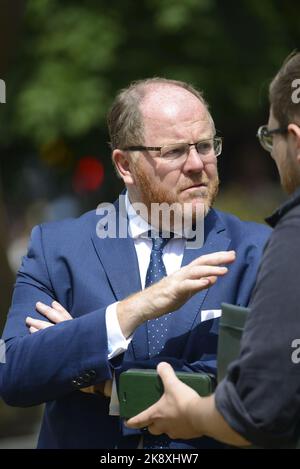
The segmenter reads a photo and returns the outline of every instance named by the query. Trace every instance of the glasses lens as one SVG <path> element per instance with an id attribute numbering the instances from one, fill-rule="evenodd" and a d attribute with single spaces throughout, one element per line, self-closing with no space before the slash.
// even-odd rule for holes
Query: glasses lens
<path id="1" fill-rule="evenodd" d="M 169 145 L 161 148 L 161 157 L 167 160 L 174 160 L 179 158 L 184 155 L 188 152 L 189 145 L 187 144 L 176 144 L 172 145 Z"/>
<path id="2" fill-rule="evenodd" d="M 221 154 L 222 150 L 222 138 L 220 137 L 215 137 L 214 140 L 214 148 L 215 156 L 219 156 Z"/>
<path id="3" fill-rule="evenodd" d="M 258 131 L 258 135 L 260 142 L 262 146 L 266 151 L 270 152 L 272 151 L 273 143 L 273 134 L 270 134 L 268 130 L 267 126 L 261 126 Z"/>
<path id="4" fill-rule="evenodd" d="M 219 137 L 215 137 L 215 138 L 204 141 L 202 141 L 196 144 L 196 147 L 198 152 L 201 156 L 205 156 L 209 158 L 214 158 L 220 155 L 222 150 L 222 139 Z"/>
<path id="5" fill-rule="evenodd" d="M 205 156 L 214 153 L 214 143 L 212 138 L 211 140 L 201 141 L 196 144 L 196 148 L 198 153 Z"/>

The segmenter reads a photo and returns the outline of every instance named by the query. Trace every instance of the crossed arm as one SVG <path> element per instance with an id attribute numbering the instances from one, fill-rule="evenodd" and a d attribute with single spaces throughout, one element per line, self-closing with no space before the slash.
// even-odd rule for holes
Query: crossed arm
<path id="1" fill-rule="evenodd" d="M 216 409 L 214 396 L 202 398 L 193 390 L 177 379 L 170 365 L 161 362 L 158 366 L 158 372 L 163 380 L 165 392 L 161 399 L 151 407 L 127 422 L 128 426 L 134 428 L 148 427 L 150 433 L 157 434 L 166 433 L 172 438 L 184 438 L 188 439 L 205 435 L 218 439 L 226 443 L 236 445 L 245 445 L 249 443 L 231 428 Z M 146 321 L 160 316 L 178 308 L 188 300 L 193 294 L 214 284 L 219 276 L 227 274 L 227 268 L 219 266 L 235 261 L 235 252 L 221 252 L 202 256 L 186 266 L 143 291 L 133 295 L 119 303 L 117 309 L 117 315 L 121 329 L 125 337 L 129 337 L 139 325 Z M 57 301 L 53 301 L 50 307 L 39 301 L 36 305 L 36 310 L 48 320 L 43 320 L 26 317 L 26 323 L 32 335 L 40 330 L 52 327 L 61 322 L 73 320 L 69 312 Z M 81 389 L 81 391 L 91 393 L 101 393 L 108 397 L 111 393 L 111 381 L 110 380 Z"/>
<path id="2" fill-rule="evenodd" d="M 180 381 L 169 364 L 163 362 L 158 365 L 157 370 L 163 382 L 165 392 L 159 401 L 138 415 L 130 419 L 126 424 L 130 428 L 142 428 L 147 427 L 149 432 L 155 435 L 165 433 L 171 438 L 190 439 L 206 435 L 231 445 L 246 446 L 250 443 L 230 427 L 216 408 L 214 395 L 202 398 L 191 388 Z M 72 316 L 55 300 L 50 307 L 40 302 L 36 304 L 36 310 L 50 321 L 39 320 L 27 317 L 26 323 L 31 333 L 50 327 L 63 321 L 72 320 Z M 111 394 L 111 380 L 81 389 L 82 392 L 91 393 L 102 393 L 108 398 Z"/>
<path id="3" fill-rule="evenodd" d="M 47 328 L 64 321 L 72 320 L 73 318 L 65 308 L 57 301 L 53 301 L 51 305 L 52 306 L 48 306 L 41 302 L 36 302 L 36 310 L 43 316 L 48 319 L 48 321 L 35 319 L 28 316 L 26 319 L 26 324 L 29 328 L 30 333 L 34 333 Z M 112 380 L 107 380 L 107 381 L 83 388 L 80 389 L 80 391 L 93 394 L 102 394 L 106 397 L 110 397 L 112 389 Z"/>
<path id="4" fill-rule="evenodd" d="M 202 256 L 196 259 L 188 265 L 182 268 L 148 288 L 125 299 L 117 304 L 117 314 L 122 334 L 127 338 L 134 332 L 137 327 L 148 320 L 161 316 L 171 311 L 176 310 L 190 298 L 194 294 L 213 285 L 217 280 L 218 277 L 226 274 L 228 269 L 222 265 L 232 263 L 235 258 L 235 254 L 233 250 L 228 252 L 219 252 Z M 65 308 L 56 301 L 53 301 L 50 307 L 39 301 L 36 305 L 36 310 L 48 321 L 26 317 L 26 324 L 32 334 L 40 330 L 52 327 L 61 322 L 74 319 Z M 81 389 L 83 392 L 101 393 L 108 397 L 111 393 L 111 380 Z"/>

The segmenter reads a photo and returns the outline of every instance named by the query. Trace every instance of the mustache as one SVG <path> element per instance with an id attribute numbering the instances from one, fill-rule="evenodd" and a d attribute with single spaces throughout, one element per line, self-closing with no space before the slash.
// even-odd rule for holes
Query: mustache
<path id="1" fill-rule="evenodd" d="M 190 181 L 183 185 L 182 191 L 189 188 L 193 186 L 196 186 L 201 185 L 208 186 L 210 181 L 203 179 L 200 180 Z"/>

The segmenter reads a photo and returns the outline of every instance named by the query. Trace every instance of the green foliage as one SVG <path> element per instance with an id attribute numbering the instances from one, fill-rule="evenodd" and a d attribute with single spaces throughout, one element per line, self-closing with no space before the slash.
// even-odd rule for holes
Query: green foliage
<path id="1" fill-rule="evenodd" d="M 77 137 L 87 132 L 104 119 L 108 103 L 108 81 L 103 75 L 113 66 L 114 52 L 121 38 L 121 28 L 108 16 L 95 14 L 95 11 L 76 3 L 62 7 L 59 1 L 37 0 L 30 0 L 28 4 L 24 40 L 22 49 L 24 64 L 18 62 L 13 73 L 21 68 L 22 78 L 16 89 L 16 96 L 10 96 L 15 109 L 14 118 L 15 131 L 39 143 L 63 136 Z"/>
<path id="2" fill-rule="evenodd" d="M 287 0 L 283 3 L 279 0 L 242 0 L 238 2 L 231 0 L 140 0 L 89 1 L 71 0 L 28 0 L 22 38 L 16 59 L 8 78 L 6 114 L 0 122 L 7 143 L 24 136 L 31 143 L 41 143 L 62 137 L 74 139 L 88 135 L 91 130 L 104 125 L 106 111 L 117 89 L 126 85 L 132 80 L 147 76 L 160 75 L 187 80 L 204 90 L 216 118 L 218 126 L 229 132 L 255 120 L 266 107 L 266 91 L 268 82 L 285 56 L 297 45 L 300 35 L 296 19 L 300 12 L 300 4 L 292 0 Z"/>

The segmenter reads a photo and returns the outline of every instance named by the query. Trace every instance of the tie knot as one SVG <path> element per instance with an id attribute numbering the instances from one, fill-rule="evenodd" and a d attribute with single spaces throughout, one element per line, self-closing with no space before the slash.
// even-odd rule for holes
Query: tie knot
<path id="1" fill-rule="evenodd" d="M 171 238 L 165 238 L 160 237 L 156 238 L 152 238 L 152 249 L 156 251 L 162 251 L 170 239 Z"/>

